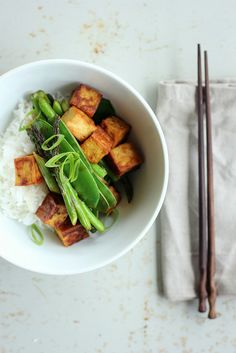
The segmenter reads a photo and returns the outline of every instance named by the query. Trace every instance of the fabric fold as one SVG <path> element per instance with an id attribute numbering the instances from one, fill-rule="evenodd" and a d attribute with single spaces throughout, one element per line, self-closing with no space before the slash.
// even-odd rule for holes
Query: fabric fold
<path id="1" fill-rule="evenodd" d="M 162 126 L 166 139 L 169 152 L 170 164 L 170 176 L 168 190 L 161 214 L 162 277 L 165 295 L 172 300 L 185 300 L 195 298 L 198 279 L 198 172 L 197 129 L 196 86 L 192 82 L 166 81 L 159 84 L 158 89 L 157 116 Z M 236 278 L 234 274 L 236 270 L 236 80 L 231 80 L 210 82 L 212 121 L 214 172 L 215 214 L 217 271 L 216 276 L 218 294 L 236 294 Z"/>

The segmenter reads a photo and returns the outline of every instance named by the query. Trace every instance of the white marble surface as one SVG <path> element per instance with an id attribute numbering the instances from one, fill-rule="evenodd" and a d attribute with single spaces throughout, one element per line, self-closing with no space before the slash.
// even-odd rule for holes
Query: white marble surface
<path id="1" fill-rule="evenodd" d="M 79 352 L 84 353 L 206 353 L 236 352 L 236 299 L 218 298 L 219 319 L 211 322 L 196 312 L 196 303 L 169 303 L 160 294 L 161 281 L 159 260 L 160 244 L 157 221 L 141 243 L 125 256 L 114 263 L 95 272 L 70 277 L 53 277 L 34 274 L 17 268 L 1 259 L 0 266 L 0 353 L 65 353 Z M 236 26 L 235 21 L 236 1 L 197 1 L 146 0 L 141 1 L 121 0 L 116 1 L 48 0 L 0 0 L 0 73 L 25 62 L 47 58 L 75 58 L 96 63 L 115 72 L 137 88 L 155 110 L 157 80 L 173 78 L 183 79 L 196 77 L 196 43 L 200 42 L 209 50 L 211 76 L 215 78 L 236 76 Z"/>

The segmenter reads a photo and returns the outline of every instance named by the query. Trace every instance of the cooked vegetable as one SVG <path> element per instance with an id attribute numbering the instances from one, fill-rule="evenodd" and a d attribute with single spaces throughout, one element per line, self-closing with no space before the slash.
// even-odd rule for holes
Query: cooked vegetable
<path id="1" fill-rule="evenodd" d="M 87 116 L 83 111 L 73 106 L 73 107 L 68 108 L 70 109 L 66 111 L 62 117 L 62 119 L 72 134 L 81 142 L 83 141 L 93 133 L 96 129 L 96 127 L 92 119 Z"/>
<path id="2" fill-rule="evenodd" d="M 87 230 L 89 230 L 92 228 L 89 219 L 86 215 L 85 210 L 84 212 L 83 202 L 79 199 L 78 195 L 74 189 L 72 187 L 69 181 L 63 183 L 65 189 L 70 196 L 76 210 L 79 221 L 83 227 Z"/>
<path id="3" fill-rule="evenodd" d="M 65 222 L 55 229 L 58 236 L 66 247 L 71 245 L 79 241 L 88 237 L 89 235 L 87 231 L 85 230 L 81 224 L 72 225 L 68 218 L 67 218 Z"/>
<path id="4" fill-rule="evenodd" d="M 86 156 L 91 163 L 98 163 L 103 157 L 109 153 L 112 147 L 112 142 L 113 144 L 111 137 L 99 126 L 98 126 L 94 133 L 81 144 L 81 148 L 82 148 Z"/>
<path id="5" fill-rule="evenodd" d="M 39 184 L 43 182 L 43 178 L 41 174 L 35 159 L 33 155 L 26 155 L 28 156 L 19 157 L 15 159 L 14 158 L 15 172 L 15 185 L 18 186 L 26 186 L 30 185 Z"/>
<path id="6" fill-rule="evenodd" d="M 107 173 L 107 177 L 106 178 L 104 178 L 109 180 L 109 179 L 114 183 L 118 181 L 119 179 L 120 178 L 116 175 L 114 173 L 108 165 L 104 160 L 101 160 L 99 163 L 99 165 L 105 169 Z"/>
<path id="7" fill-rule="evenodd" d="M 122 142 L 127 135 L 130 130 L 130 125 L 129 125 L 123 120 L 117 117 L 113 116 L 112 116 L 105 119 L 101 122 L 101 126 L 113 140 L 113 146 L 112 144 L 113 149 L 115 147 Z"/>
<path id="8" fill-rule="evenodd" d="M 132 201 L 133 197 L 133 187 L 131 182 L 130 181 L 129 177 L 127 175 L 123 175 L 120 179 L 120 182 L 122 185 L 126 194 L 127 200 L 129 204 Z"/>
<path id="9" fill-rule="evenodd" d="M 113 149 L 112 149 L 107 158 L 109 165 L 119 177 L 126 173 L 137 167 L 143 162 L 143 158 L 142 157 L 136 148 L 133 143 L 128 142 L 126 143 L 121 144 Z"/>
<path id="10" fill-rule="evenodd" d="M 79 180 L 74 181 L 72 184 L 82 199 L 87 203 L 89 207 L 96 208 L 99 198 L 99 191 L 95 181 L 91 173 L 81 158 L 79 169 Z M 49 137 L 53 135 L 53 129 L 51 125 L 43 120 L 39 119 L 33 123 L 33 127 L 37 128 L 37 129 L 44 137 L 46 141 Z M 69 152 L 76 152 L 68 142 L 65 137 L 61 142 L 59 146 L 60 149 L 60 153 Z M 69 174 L 69 168 L 66 164 L 65 170 L 67 177 Z M 78 155 L 78 159 L 79 157 L 81 155 Z M 48 166 L 48 163 L 45 165 Z"/>
<path id="11" fill-rule="evenodd" d="M 68 110 L 70 106 L 69 107 L 69 103 L 68 100 L 64 99 L 61 101 L 61 106 L 64 113 Z"/>
<path id="12" fill-rule="evenodd" d="M 115 207 L 117 202 L 116 199 L 113 194 L 109 188 L 100 178 L 95 175 L 94 175 L 97 185 L 99 189 L 100 194 L 100 198 L 97 207 L 95 208 L 101 212 L 106 213 L 110 210 L 110 209 Z"/>
<path id="13" fill-rule="evenodd" d="M 101 100 L 102 96 L 98 91 L 93 88 L 83 84 L 82 84 L 76 89 L 75 89 L 70 100 L 70 104 L 75 106 L 80 109 L 90 117 L 93 117 Z"/>
<path id="14" fill-rule="evenodd" d="M 115 110 L 111 103 L 108 99 L 102 98 L 98 107 L 93 117 L 94 122 L 97 124 L 99 124 L 102 120 L 102 119 L 106 118 L 110 116 L 114 116 L 116 114 L 115 111 Z"/>
<path id="15" fill-rule="evenodd" d="M 50 104 L 53 105 L 54 99 L 52 95 L 48 93 L 46 94 Z"/>
<path id="16" fill-rule="evenodd" d="M 143 160 L 140 154 L 132 143 L 119 144 L 127 137 L 131 127 L 123 120 L 115 116 L 115 111 L 110 101 L 102 97 L 102 94 L 91 87 L 82 84 L 74 90 L 69 104 L 65 98 L 60 102 L 41 90 L 30 95 L 34 107 L 28 114 L 33 119 L 24 126 L 31 140 L 35 145 L 37 152 L 30 156 L 22 157 L 15 160 L 16 172 L 16 185 L 29 185 L 42 181 L 41 172 L 50 191 L 36 212 L 42 222 L 54 228 L 65 247 L 89 236 L 87 231 L 93 232 L 98 231 L 102 233 L 107 229 L 105 221 L 99 218 L 109 215 L 115 216 L 119 213 L 115 208 L 120 201 L 121 196 L 114 186 L 122 182 L 127 193 L 128 203 L 132 200 L 133 192 L 132 186 L 124 174 L 132 170 L 141 164 Z M 39 171 L 38 181 L 37 181 L 35 169 Z M 96 124 L 102 120 L 101 125 Z"/>
<path id="17" fill-rule="evenodd" d="M 104 178 L 107 174 L 107 173 L 106 169 L 98 164 L 91 164 L 92 168 L 96 174 L 98 176 L 102 178 Z"/>
<path id="18" fill-rule="evenodd" d="M 45 140 L 41 146 L 42 150 L 46 151 L 50 151 L 54 149 L 60 145 L 64 138 L 64 135 L 62 134 L 53 134 L 53 135 L 49 137 L 49 138 Z M 56 137 L 56 140 L 53 144 L 52 142 Z"/>
<path id="19" fill-rule="evenodd" d="M 62 196 L 68 213 L 72 225 L 75 225 L 77 222 L 77 213 L 72 199 L 70 195 L 65 187 L 65 184 L 62 183 L 59 176 L 59 173 L 56 174 L 56 179 L 61 191 Z"/>
<path id="20" fill-rule="evenodd" d="M 64 203 L 62 198 L 60 195 L 53 193 L 49 193 L 45 198 L 42 203 L 39 207 L 36 212 L 36 214 L 42 222 L 54 228 L 59 226 L 59 225 L 63 223 L 68 216 L 67 210 Z"/>
<path id="21" fill-rule="evenodd" d="M 60 116 L 63 115 L 63 110 L 59 101 L 58 100 L 54 100 L 53 102 L 53 106 L 52 106 L 54 111 Z"/>
<path id="22" fill-rule="evenodd" d="M 48 119 L 49 122 L 52 122 L 56 115 L 56 113 L 53 109 L 50 104 L 46 99 L 45 97 L 39 97 L 38 100 L 38 104 L 40 109 L 43 113 Z"/>
<path id="23" fill-rule="evenodd" d="M 60 193 L 60 190 L 57 184 L 55 179 L 48 168 L 45 166 L 46 160 L 34 152 L 33 154 L 38 166 L 41 173 L 50 191 L 56 193 Z"/>

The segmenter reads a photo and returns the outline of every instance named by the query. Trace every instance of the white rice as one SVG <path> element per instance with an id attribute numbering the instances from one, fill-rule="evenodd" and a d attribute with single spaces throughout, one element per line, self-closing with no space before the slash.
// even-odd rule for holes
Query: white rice
<path id="1" fill-rule="evenodd" d="M 16 219 L 26 225 L 29 225 L 38 221 L 35 212 L 45 197 L 48 191 L 46 185 L 43 183 L 39 185 L 25 186 L 15 186 L 15 181 L 14 158 L 30 154 L 34 151 L 34 147 L 25 131 L 19 131 L 19 128 L 27 112 L 32 109 L 31 103 L 22 100 L 13 114 L 14 118 L 3 135 L 0 138 L 0 212 L 1 212 L 10 217 Z"/>

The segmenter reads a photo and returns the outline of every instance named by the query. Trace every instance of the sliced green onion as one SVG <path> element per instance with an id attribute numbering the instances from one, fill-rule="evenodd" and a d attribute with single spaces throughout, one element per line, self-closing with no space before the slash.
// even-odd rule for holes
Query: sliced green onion
<path id="1" fill-rule="evenodd" d="M 105 224 L 105 231 L 109 230 L 117 221 L 119 217 L 119 213 L 118 209 L 114 209 L 110 215 L 106 217 L 108 218 L 112 218 L 111 225 L 110 223 L 107 227 Z"/>
<path id="2" fill-rule="evenodd" d="M 53 168 L 58 167 L 62 164 L 57 164 L 57 162 L 61 161 L 61 159 L 65 158 L 67 156 L 72 153 L 74 152 L 64 152 L 59 154 L 55 156 L 54 156 L 47 161 L 45 165 L 48 168 Z"/>
<path id="3" fill-rule="evenodd" d="M 45 151 L 53 150 L 54 149 L 58 146 L 60 145 L 60 144 L 64 139 L 64 135 L 62 134 L 55 134 L 51 136 L 46 140 L 44 142 L 41 146 L 41 148 Z M 50 146 L 48 146 L 49 142 L 50 142 L 54 139 L 57 138 L 57 140 Z"/>
<path id="4" fill-rule="evenodd" d="M 34 110 L 36 109 L 33 109 L 27 113 L 21 123 L 19 129 L 19 131 L 24 131 L 28 129 L 32 124 L 39 116 L 41 114 L 39 114 Z M 34 114 L 36 113 L 38 114 L 29 121 L 29 122 L 25 124 L 25 119 L 29 116 Z"/>
<path id="5" fill-rule="evenodd" d="M 44 238 L 43 234 L 39 228 L 36 224 L 32 224 L 31 227 L 31 238 L 34 243 L 39 246 L 41 246 L 44 242 Z"/>
<path id="6" fill-rule="evenodd" d="M 76 159 L 78 160 L 73 160 L 72 164 L 70 164 L 69 180 L 72 182 L 75 182 L 73 181 L 77 180 L 79 173 L 80 159 Z"/>

